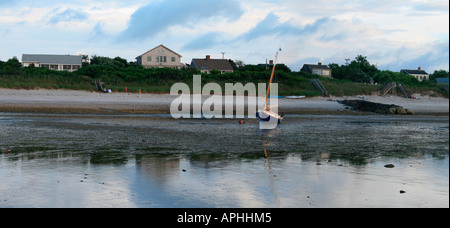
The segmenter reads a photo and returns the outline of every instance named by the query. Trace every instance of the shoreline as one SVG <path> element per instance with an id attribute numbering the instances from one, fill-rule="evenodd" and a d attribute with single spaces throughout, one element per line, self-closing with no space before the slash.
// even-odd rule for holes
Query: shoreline
<path id="1" fill-rule="evenodd" d="M 111 93 L 107 94 L 95 92 L 68 90 L 49 90 L 45 89 L 33 90 L 24 90 L 6 89 L 0 88 L 0 113 L 23 113 L 76 114 L 170 114 L 170 106 L 173 100 L 179 97 L 166 94 L 137 94 Z M 417 115 L 435 115 L 444 116 L 449 115 L 449 99 L 440 97 L 429 97 L 416 95 L 417 99 L 410 99 L 392 96 L 366 96 L 332 97 L 317 97 L 301 99 L 279 99 L 279 112 L 294 114 L 329 115 L 379 115 L 374 113 L 354 111 L 337 101 L 350 100 L 363 100 L 381 104 L 396 105 L 413 111 Z M 203 102 L 208 98 L 204 96 L 202 98 Z"/>

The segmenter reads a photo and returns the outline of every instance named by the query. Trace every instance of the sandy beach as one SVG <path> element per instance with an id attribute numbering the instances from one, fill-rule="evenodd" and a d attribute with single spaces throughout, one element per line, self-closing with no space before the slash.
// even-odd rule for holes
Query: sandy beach
<path id="1" fill-rule="evenodd" d="M 179 96 L 171 96 L 168 94 L 141 94 L 109 93 L 107 94 L 95 92 L 63 90 L 24 90 L 0 89 L 0 112 L 23 112 L 46 113 L 101 113 L 105 114 L 110 113 L 170 113 L 170 104 Z M 388 96 L 365 96 L 343 97 L 320 97 L 300 99 L 279 99 L 279 106 L 280 112 L 302 114 L 314 113 L 321 114 L 339 114 L 352 113 L 343 105 L 336 101 L 343 100 L 363 99 L 368 101 L 385 104 L 394 104 L 412 110 L 417 114 L 439 114 L 441 115 L 449 113 L 449 102 L 448 98 L 422 96 L 415 94 L 416 99 L 408 99 L 400 97 Z M 203 96 L 203 100 L 207 99 Z"/>

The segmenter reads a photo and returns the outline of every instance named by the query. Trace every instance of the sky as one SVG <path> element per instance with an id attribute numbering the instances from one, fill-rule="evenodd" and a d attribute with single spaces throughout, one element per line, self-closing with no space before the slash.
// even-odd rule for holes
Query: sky
<path id="1" fill-rule="evenodd" d="M 76 1 L 62 0 L 0 0 L 0 60 L 5 61 L 15 56 L 21 61 L 22 54 L 80 54 L 105 56 L 113 58 L 118 56 L 134 62 L 136 57 L 161 44 L 182 55 L 182 63 L 190 63 L 193 58 L 203 58 L 207 55 L 220 59 L 223 51 L 225 59 L 240 60 L 247 64 L 259 64 L 275 58 L 276 52 L 281 48 L 278 61 L 287 65 L 293 70 L 297 71 L 305 64 L 330 63 L 345 64 L 346 59 L 354 60 L 357 55 L 367 56 L 370 63 L 377 65 L 380 70 L 390 70 L 398 73 L 401 69 L 416 69 L 420 67 L 430 73 L 441 69 L 449 71 L 449 2 L 445 0 L 338 0 L 330 1 L 282 0 L 136 0 L 132 1 L 118 0 L 80 0 Z"/>

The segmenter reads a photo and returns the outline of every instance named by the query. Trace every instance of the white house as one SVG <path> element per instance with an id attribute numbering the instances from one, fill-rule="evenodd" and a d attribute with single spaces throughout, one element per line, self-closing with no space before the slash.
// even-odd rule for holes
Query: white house
<path id="1" fill-rule="evenodd" d="M 32 66 L 37 67 L 41 67 L 54 70 L 61 71 L 67 71 L 72 72 L 77 70 L 82 67 L 82 56 L 76 55 L 58 55 L 36 54 L 22 54 L 22 65 L 25 67 Z"/>
<path id="2" fill-rule="evenodd" d="M 428 80 L 429 80 L 429 74 L 425 71 L 420 68 L 422 67 L 419 67 L 418 70 L 414 70 L 402 69 L 401 72 L 402 73 L 410 75 L 416 77 L 419 81 Z"/>

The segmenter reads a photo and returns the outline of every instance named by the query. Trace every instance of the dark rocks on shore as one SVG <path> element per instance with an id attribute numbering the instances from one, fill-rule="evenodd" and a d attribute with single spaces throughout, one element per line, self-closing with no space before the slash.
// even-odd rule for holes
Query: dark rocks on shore
<path id="1" fill-rule="evenodd" d="M 362 100 L 344 100 L 342 101 L 338 101 L 338 102 L 347 106 L 353 107 L 354 110 L 369 112 L 378 113 L 378 114 L 395 115 L 414 115 L 414 112 L 412 111 L 396 105 L 391 104 L 391 105 L 376 103 L 368 101 Z"/>

